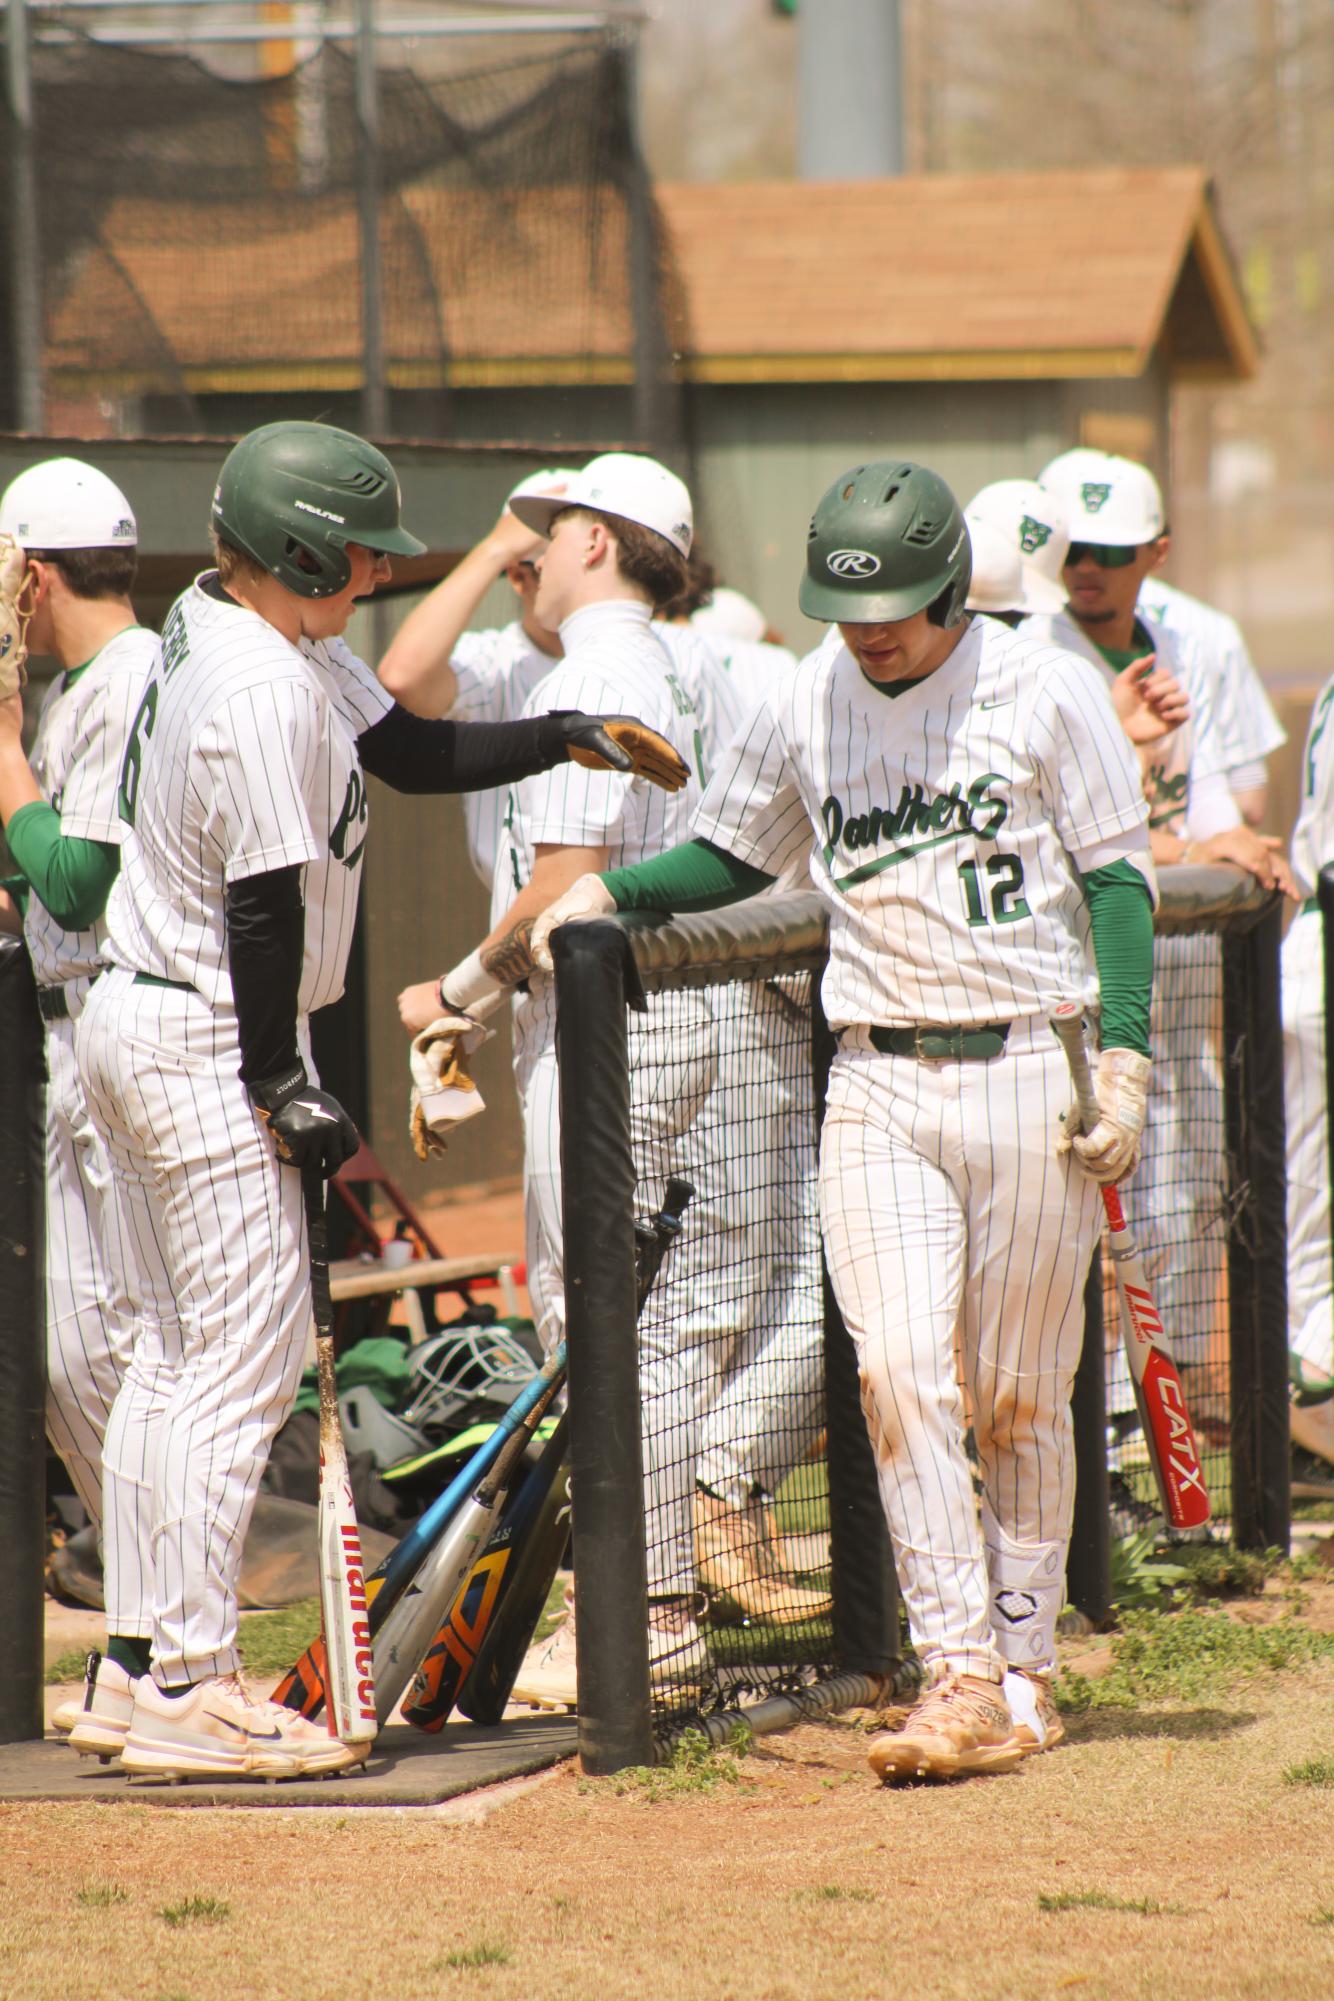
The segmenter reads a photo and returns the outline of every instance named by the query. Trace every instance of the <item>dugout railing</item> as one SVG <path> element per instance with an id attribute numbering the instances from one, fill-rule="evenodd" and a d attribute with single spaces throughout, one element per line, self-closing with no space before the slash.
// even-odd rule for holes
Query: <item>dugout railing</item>
<path id="1" fill-rule="evenodd" d="M 770 1284 L 776 1220 L 802 1214 L 792 1184 L 812 1175 L 832 1043 L 818 1000 L 828 935 L 820 899 L 809 893 L 763 897 L 711 914 L 663 921 L 634 915 L 563 928 L 555 933 L 581 1762 L 594 1774 L 652 1761 L 687 1723 L 720 1738 L 738 1715 L 760 1730 L 878 1698 L 907 1682 L 897 1596 L 851 1348 L 826 1279 L 820 1280 L 821 1415 L 816 1448 L 785 1455 L 792 1471 L 752 1506 L 756 1555 L 828 1602 L 827 1611 L 797 1621 L 705 1616 L 686 1663 L 650 1674 L 649 1565 L 661 1566 L 659 1497 L 645 1510 L 644 1461 L 666 1462 L 662 1434 L 675 1427 L 685 1455 L 702 1454 L 701 1424 L 728 1395 L 741 1349 L 753 1384 L 758 1356 L 782 1347 L 782 1327 L 755 1326 L 754 1301 L 781 1315 L 792 1294 Z M 1183 1347 L 1218 1533 L 1247 1548 L 1287 1547 L 1289 1531 L 1284 1129 L 1278 959 L 1282 902 L 1232 867 L 1162 869 L 1156 928 L 1155 1032 L 1167 1043 L 1159 1071 L 1170 1144 L 1159 1144 L 1142 1216 L 1133 1180 L 1126 1201 L 1156 1280 L 1186 1319 Z M 1108 1406 L 1120 1402 L 1108 1279 L 1095 1260 L 1086 1291 L 1086 1341 L 1073 1395 L 1079 1484 L 1067 1587 L 1071 1602 L 1097 1623 L 1111 1610 Z M 663 1111 L 675 1093 L 712 1132 L 700 1146 L 683 1117 L 675 1166 L 707 1183 L 659 1280 L 660 1333 L 642 1379 L 636 1326 L 635 1229 L 660 1198 Z M 719 1324 L 703 1405 L 647 1383 L 673 1322 L 692 1328 L 682 1346 L 698 1348 L 701 1291 Z M 1151 1506 L 1149 1468 L 1130 1427 L 1111 1451 L 1120 1483 Z M 760 1406 L 781 1424 L 781 1392 L 758 1369 Z M 810 1445 L 809 1382 L 794 1383 L 802 1440 Z M 712 1233 L 729 1247 L 712 1265 L 697 1247 Z M 699 1085 L 713 1037 L 714 1083 Z M 718 1282 L 718 1264 L 734 1276 L 733 1300 Z"/>

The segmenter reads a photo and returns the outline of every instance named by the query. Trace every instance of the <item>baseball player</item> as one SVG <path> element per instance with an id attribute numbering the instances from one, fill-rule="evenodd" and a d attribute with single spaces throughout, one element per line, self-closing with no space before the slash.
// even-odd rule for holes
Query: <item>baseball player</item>
<path id="1" fill-rule="evenodd" d="M 1303 757 L 1301 806 L 1291 848 L 1294 874 L 1305 899 L 1282 944 L 1282 992 L 1288 1168 L 1287 1201 L 1288 1320 L 1293 1397 L 1290 1428 L 1295 1446 L 1334 1462 L 1334 1272 L 1331 1267 L 1330 1170 L 1326 1076 L 1323 925 L 1315 894 L 1321 869 L 1334 863 L 1334 678 L 1324 686 L 1313 708 Z"/>
<path id="2" fill-rule="evenodd" d="M 574 757 L 634 770 L 666 748 L 632 721 L 567 714 L 496 726 L 425 722 L 402 711 L 340 638 L 356 603 L 389 574 L 388 556 L 422 551 L 399 523 L 399 486 L 387 459 L 366 441 L 318 423 L 275 423 L 248 434 L 223 463 L 211 509 L 218 563 L 175 602 L 164 627 L 161 664 L 149 679 L 130 730 L 121 772 L 122 868 L 107 914 L 106 971 L 86 999 L 75 1037 L 79 1071 L 123 1193 L 136 1281 L 141 1281 L 139 1245 L 156 1246 L 180 1306 L 177 1330 L 135 1324 L 133 1356 L 111 1414 L 104 1447 L 104 1538 L 109 1632 L 124 1642 L 136 1672 L 107 1687 L 104 1661 L 88 1694 L 92 1714 L 133 1695 L 121 1725 L 124 1768 L 147 1775 L 292 1777 L 341 1769 L 360 1756 L 289 1711 L 255 1700 L 237 1673 L 235 1576 L 269 1446 L 296 1394 L 311 1311 L 300 1173 L 332 1174 L 359 1144 L 351 1118 L 311 1077 L 307 1016 L 341 993 L 367 829 L 367 771 L 401 790 L 439 793 L 516 778 Z"/>
<path id="3" fill-rule="evenodd" d="M 493 931 L 477 950 L 441 979 L 412 985 L 399 997 L 403 1023 L 418 1032 L 445 1006 L 466 1010 L 527 979 L 513 1012 L 514 1066 L 523 1115 L 527 1269 L 535 1318 L 545 1346 L 558 1340 L 564 1321 L 559 1127 L 553 982 L 532 973 L 527 941 L 534 919 L 588 869 L 643 859 L 684 838 L 703 753 L 699 720 L 651 614 L 680 592 L 692 528 L 690 496 L 678 478 L 649 458 L 604 454 L 573 476 L 560 496 L 515 496 L 511 510 L 541 545 L 535 616 L 559 631 L 564 659 L 529 700 L 556 708 L 617 694 L 669 738 L 691 769 L 691 791 L 666 799 L 619 779 L 541 779 L 512 786 L 493 894 Z M 697 1623 L 691 1511 L 695 1455 L 692 1432 L 700 1384 L 714 1367 L 733 1278 L 711 1223 L 710 1164 L 693 1134 L 717 1080 L 716 1036 L 709 995 L 690 994 L 634 1024 L 634 1141 L 642 1207 L 660 1202 L 668 1174 L 684 1173 L 698 1189 L 664 1284 L 653 1292 L 639 1326 L 649 1547 L 650 1661 L 655 1680 L 680 1684 L 697 1679 L 706 1658 Z M 516 1697 L 552 1707 L 572 1706 L 576 1698 L 574 1623 L 569 1619 L 525 1664 L 515 1685 Z"/>
<path id="4" fill-rule="evenodd" d="M 1006 1770 L 1062 1734 L 1049 1689 L 1074 1495 L 1069 1391 L 1083 1336 L 1082 1289 L 1099 1228 L 1096 1179 L 1118 1179 L 1134 1164 L 1147 1083 L 1153 877 L 1139 769 L 1099 677 L 1085 662 L 965 612 L 971 559 L 964 518 L 943 480 L 922 467 L 894 459 L 851 468 L 823 497 L 812 520 L 800 605 L 832 626 L 824 643 L 778 682 L 706 792 L 687 848 L 576 884 L 536 928 L 532 948 L 541 964 L 554 923 L 625 907 L 688 909 L 749 895 L 801 856 L 830 911 L 830 956 L 822 1003 L 838 1038 L 822 1140 L 821 1211 L 830 1275 L 859 1359 L 866 1415 L 908 1618 L 931 1684 L 902 1728 L 873 1739 L 870 1763 L 885 1781 Z M 1045 1017 L 1060 995 L 1100 1008 L 1099 1120 L 1091 1134 L 1063 1137 L 1069 1078 Z M 960 1335 L 984 1490 L 980 1522 L 973 1496 L 953 1354 Z"/>
<path id="5" fill-rule="evenodd" d="M 29 761 L 22 750 L 22 696 L 0 705 L 0 813 L 20 876 L 16 888 L 26 905 L 22 923 L 46 1027 L 45 1264 L 48 1432 L 92 1524 L 101 1524 L 101 1452 L 106 1423 L 130 1353 L 130 1311 L 114 1178 L 88 1112 L 74 1062 L 74 1028 L 100 964 L 106 901 L 116 874 L 123 831 L 115 799 L 128 731 L 159 650 L 156 636 L 137 624 L 131 598 L 138 550 L 134 510 L 120 489 L 99 470 L 72 458 L 56 458 L 28 467 L 0 495 L 0 534 L 12 536 L 27 556 L 22 596 L 32 615 L 27 633 L 31 651 L 52 657 L 60 671 L 48 687 Z M 161 1267 L 143 1309 L 174 1311 Z M 56 1719 L 68 1729 L 77 1719 L 77 1709 Z"/>
<path id="6" fill-rule="evenodd" d="M 1025 626 L 1098 662 L 1107 680 L 1123 688 L 1147 667 L 1176 676 L 1190 701 L 1190 719 L 1170 733 L 1138 746 L 1157 861 L 1227 861 L 1246 869 L 1267 886 L 1291 889 L 1291 878 L 1277 844 L 1246 827 L 1229 780 L 1241 760 L 1231 702 L 1219 668 L 1192 643 L 1157 626 L 1143 611 L 1140 591 L 1156 565 L 1164 521 L 1161 494 L 1148 468 L 1114 455 L 1081 451 L 1065 454 L 1043 470 L 1042 480 L 1064 505 L 1072 539 L 1062 571 L 1070 599 L 1068 612 Z M 1216 1048 L 1202 1037 L 1198 1011 L 1189 1001 L 1217 981 L 1217 941 L 1190 936 L 1157 941 L 1153 1039 L 1158 1068 L 1136 1193 L 1137 1225 L 1158 1299 L 1202 1427 L 1217 1437 L 1225 1422 L 1211 1356 L 1213 1304 L 1222 1295 L 1226 1203 L 1222 1081 Z M 1139 1429 L 1122 1343 L 1111 1349 L 1108 1400 L 1115 1471 L 1134 1448 Z M 1133 1497 L 1116 1481 L 1117 1516 L 1128 1529 L 1137 1512 Z"/>

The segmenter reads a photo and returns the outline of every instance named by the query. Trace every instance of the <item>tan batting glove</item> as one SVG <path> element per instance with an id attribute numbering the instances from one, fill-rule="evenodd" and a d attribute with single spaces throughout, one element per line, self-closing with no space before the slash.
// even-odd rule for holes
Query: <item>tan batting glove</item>
<path id="1" fill-rule="evenodd" d="M 1071 1107 L 1056 1145 L 1059 1156 L 1072 1151 L 1084 1172 L 1100 1184 L 1117 1182 L 1134 1170 L 1139 1154 L 1139 1145 L 1145 1121 L 1147 1093 L 1152 1069 L 1150 1058 L 1124 1048 L 1110 1048 L 1099 1054 L 1094 1081 L 1100 1112 L 1098 1122 L 1087 1136 L 1081 1130 L 1078 1106 Z"/>
<path id="2" fill-rule="evenodd" d="M 550 973 L 554 970 L 549 939 L 553 930 L 565 922 L 594 920 L 613 913 L 616 908 L 615 899 L 598 874 L 591 872 L 577 879 L 574 884 L 540 914 L 534 924 L 531 940 L 531 954 L 534 964 L 544 972 Z"/>
<path id="3" fill-rule="evenodd" d="M 484 1110 L 484 1101 L 463 1059 L 494 1033 L 464 1013 L 442 1014 L 412 1041 L 409 1060 L 412 1079 L 409 1131 L 417 1157 L 423 1161 L 446 1152 L 446 1135 L 454 1126 Z"/>

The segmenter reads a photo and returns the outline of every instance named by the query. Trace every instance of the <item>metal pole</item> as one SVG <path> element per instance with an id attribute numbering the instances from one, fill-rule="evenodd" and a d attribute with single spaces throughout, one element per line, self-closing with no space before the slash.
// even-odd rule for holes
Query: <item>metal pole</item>
<path id="1" fill-rule="evenodd" d="M 375 0 L 357 0 L 357 35 L 355 47 L 355 97 L 360 138 L 358 184 L 359 237 L 361 258 L 362 352 L 361 430 L 369 438 L 383 438 L 388 431 L 388 403 L 384 361 L 380 240 L 380 155 L 376 52 Z"/>
<path id="2" fill-rule="evenodd" d="M 818 4 L 803 3 L 798 10 L 798 173 L 805 180 L 850 180 L 895 176 L 903 172 L 900 0 L 818 0 Z"/>
<path id="3" fill-rule="evenodd" d="M 34 149 L 33 106 L 27 0 L 6 0 L 6 96 L 13 134 L 13 206 L 8 277 L 15 378 L 15 413 L 19 430 L 37 435 L 43 428 L 42 349 L 42 280 Z"/>
<path id="4" fill-rule="evenodd" d="M 627 215 L 629 234 L 629 274 L 634 368 L 632 426 L 636 442 L 663 457 L 670 457 L 673 440 L 668 419 L 670 358 L 663 336 L 657 232 L 652 188 L 641 145 L 639 94 L 639 43 L 637 34 L 628 31 L 621 52 L 623 83 L 631 143 L 626 182 Z"/>

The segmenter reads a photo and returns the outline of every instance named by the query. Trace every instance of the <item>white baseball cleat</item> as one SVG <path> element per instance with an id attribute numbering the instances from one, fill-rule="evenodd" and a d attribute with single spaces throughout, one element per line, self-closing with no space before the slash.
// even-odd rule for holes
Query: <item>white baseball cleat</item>
<path id="1" fill-rule="evenodd" d="M 105 1762 L 121 1754 L 132 1718 L 138 1679 L 109 1659 L 94 1650 L 88 1657 L 83 1700 L 60 1705 L 51 1718 L 55 1728 L 67 1730 L 69 1746 L 82 1756 L 97 1756 Z"/>
<path id="2" fill-rule="evenodd" d="M 544 1710 L 576 1709 L 578 1695 L 574 1610 L 569 1606 L 559 1624 L 542 1640 L 529 1648 L 511 1690 L 511 1701 Z"/>
<path id="3" fill-rule="evenodd" d="M 149 1675 L 137 1683 L 132 1719 L 122 1753 L 122 1767 L 129 1774 L 170 1779 L 197 1777 L 287 1779 L 315 1777 L 342 1771 L 368 1757 L 370 1744 L 350 1746 L 329 1735 L 325 1727 L 250 1692 L 238 1673 L 200 1683 L 180 1696 L 167 1696 Z"/>
<path id="4" fill-rule="evenodd" d="M 650 1601 L 648 1629 L 650 1683 L 655 1687 L 697 1688 L 702 1681 L 709 1662 L 707 1648 L 699 1627 L 697 1614 L 701 1601 L 696 1597 Z"/>

